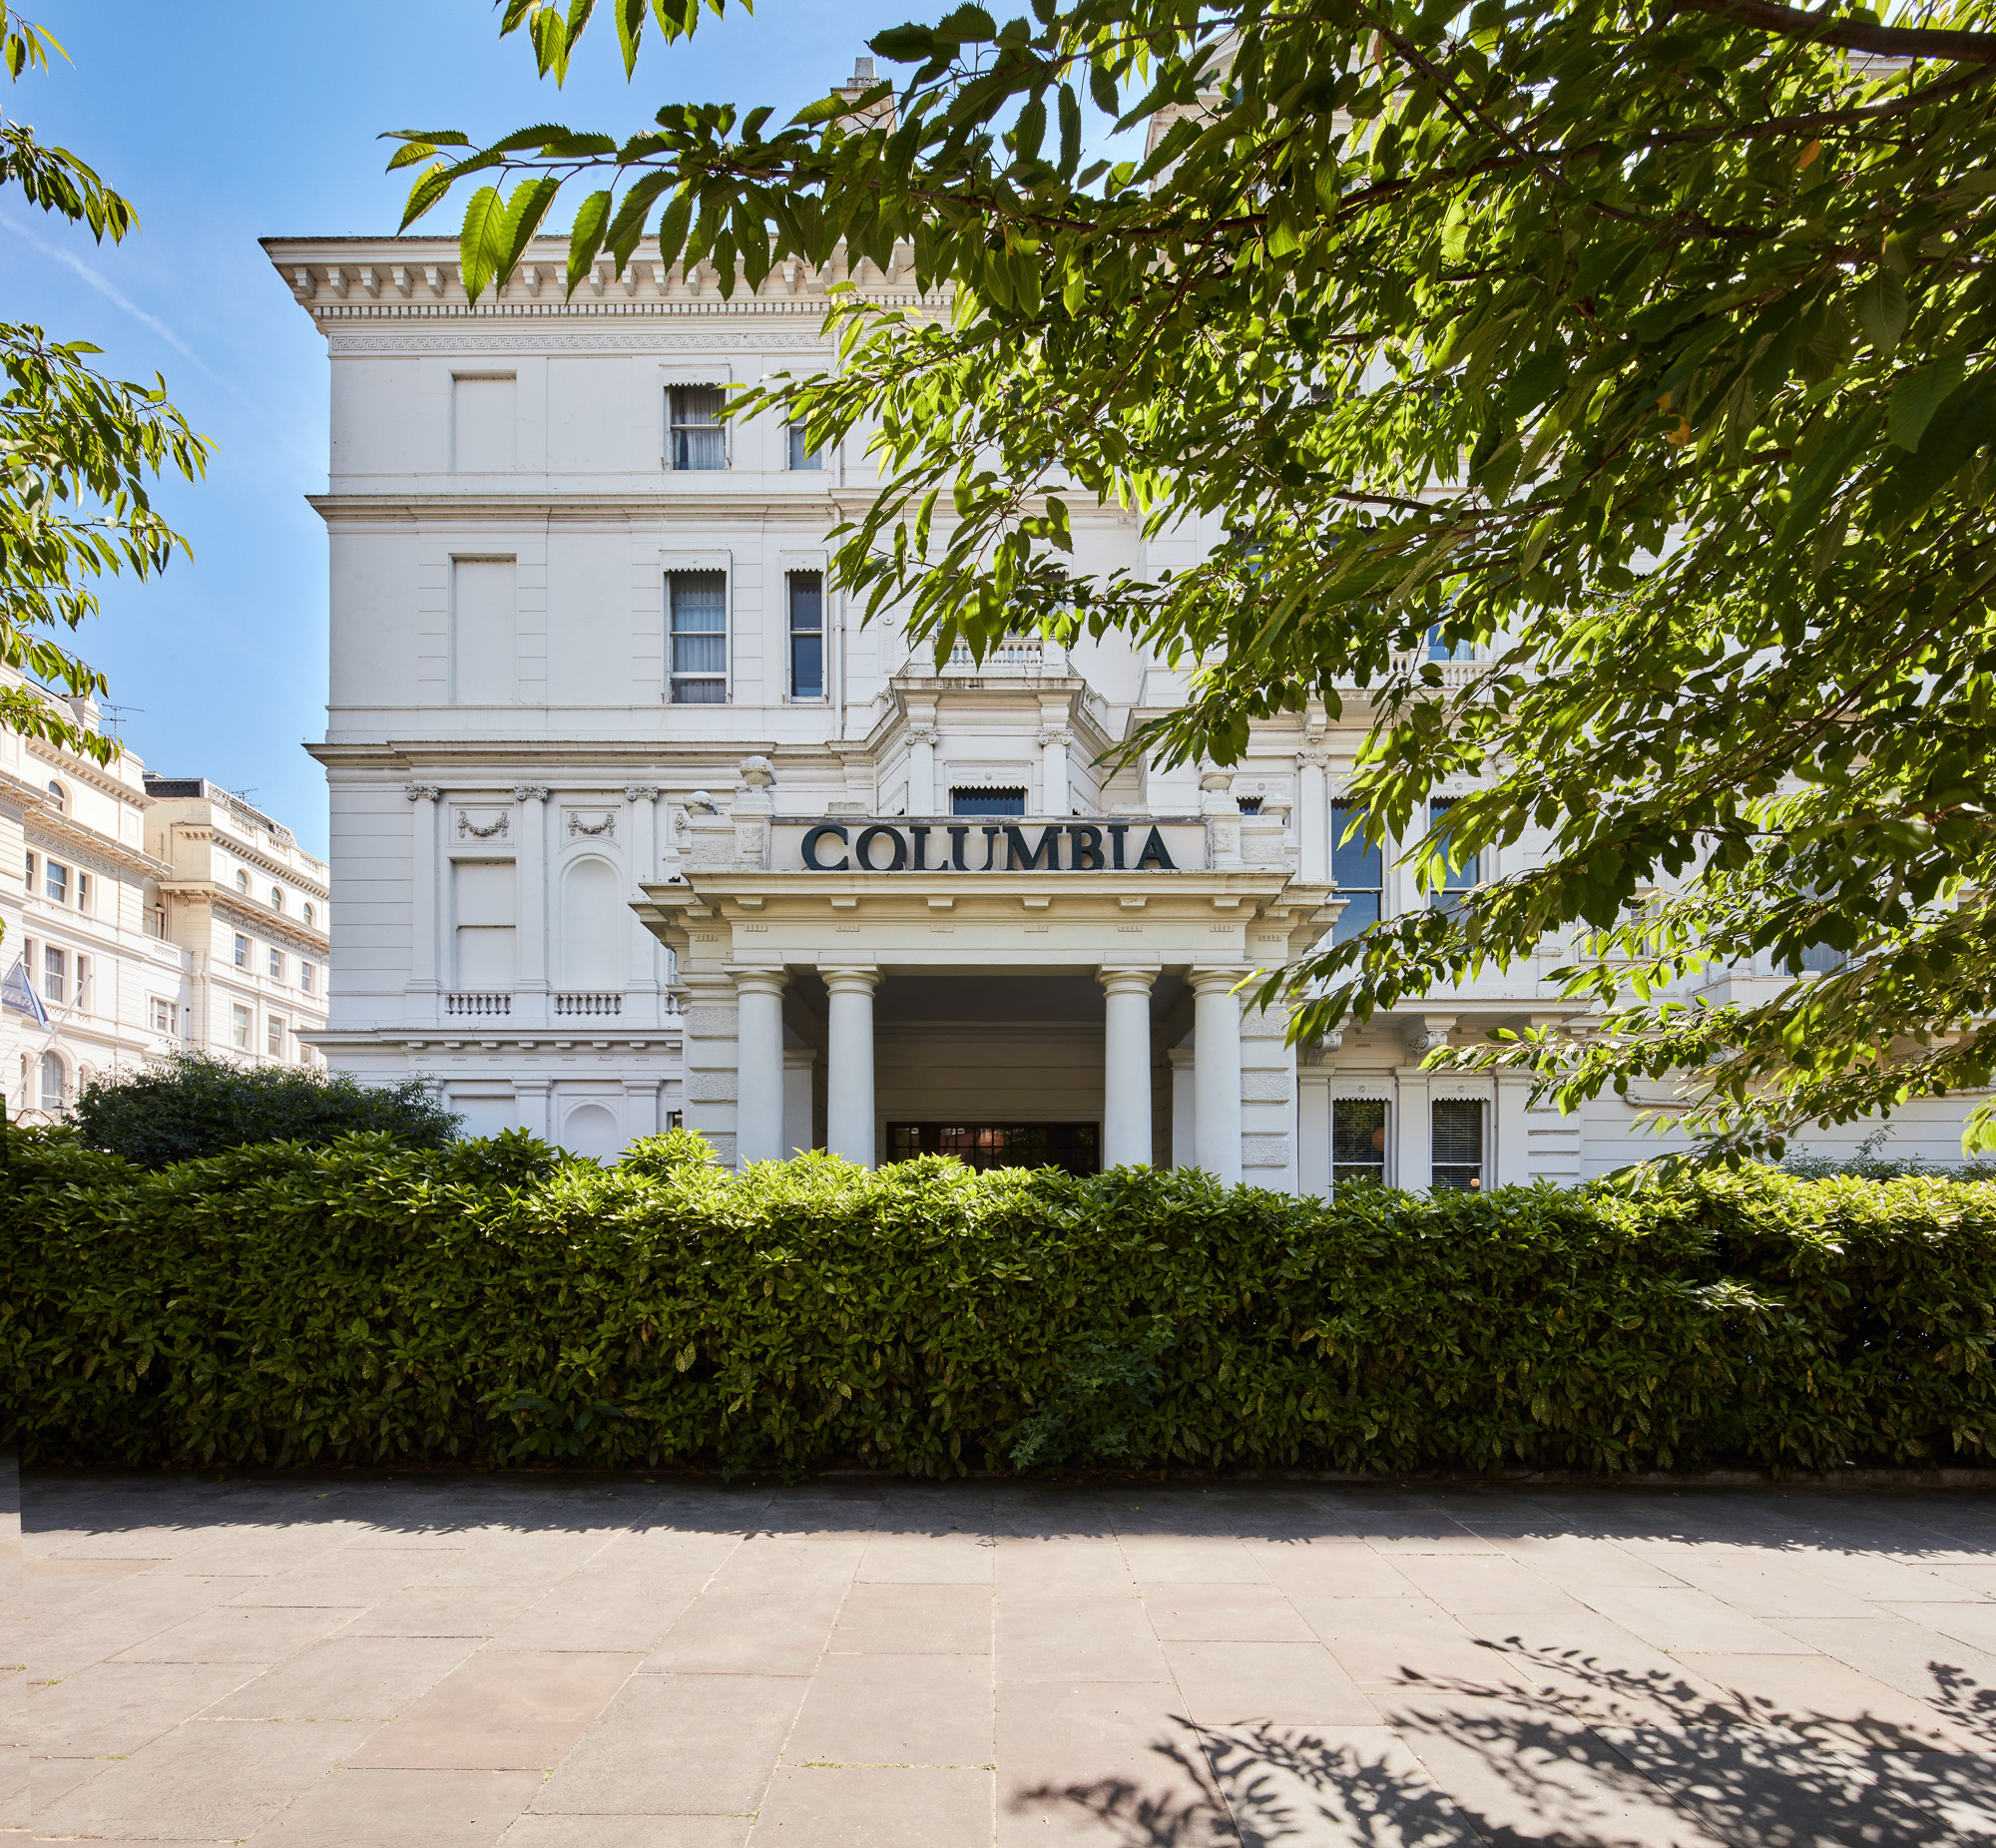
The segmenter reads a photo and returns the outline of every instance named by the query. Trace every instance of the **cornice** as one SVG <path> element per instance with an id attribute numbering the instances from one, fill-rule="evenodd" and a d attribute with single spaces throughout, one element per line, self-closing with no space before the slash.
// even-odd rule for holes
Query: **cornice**
<path id="1" fill-rule="evenodd" d="M 294 867 L 276 858 L 252 843 L 244 842 L 232 829 L 210 822 L 174 822 L 171 832 L 197 840 L 216 841 L 226 845 L 233 854 L 263 869 L 273 876 L 285 878 L 304 887 L 321 898 L 329 897 L 329 873 L 325 876 L 302 874 Z"/>
<path id="2" fill-rule="evenodd" d="M 458 519 L 518 520 L 523 515 L 555 522 L 613 518 L 660 522 L 663 515 L 679 519 L 756 519 L 777 516 L 815 516 L 836 521 L 849 517 L 843 501 L 869 499 L 877 491 L 864 488 L 790 500 L 764 492 L 726 497 L 703 495 L 697 499 L 673 495 L 671 490 L 619 494 L 553 489 L 508 495 L 479 490 L 463 493 L 324 493 L 303 498 L 329 524 L 336 520 L 395 521 L 409 523 Z"/>
<path id="3" fill-rule="evenodd" d="M 0 771 L 0 789 L 21 803 L 24 833 L 42 848 L 52 841 L 73 858 L 90 860 L 93 871 L 130 873 L 157 879 L 172 872 L 168 864 L 101 831 L 81 824 L 50 801 L 46 794 L 8 772 Z"/>
<path id="4" fill-rule="evenodd" d="M 280 936 L 294 945 L 306 946 L 323 956 L 330 954 L 329 937 L 290 918 L 287 914 L 276 913 L 229 887 L 210 880 L 160 881 L 162 893 L 184 899 L 204 900 L 233 919 L 248 923 L 263 936 Z"/>

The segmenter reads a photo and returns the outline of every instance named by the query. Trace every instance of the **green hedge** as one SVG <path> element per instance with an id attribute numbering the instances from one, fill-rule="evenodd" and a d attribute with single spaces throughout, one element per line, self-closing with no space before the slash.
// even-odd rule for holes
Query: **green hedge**
<path id="1" fill-rule="evenodd" d="M 319 1149 L 263 1145 L 150 1173 L 55 1135 L 9 1132 L 10 1175 L 0 1210 L 0 1417 L 27 1457 L 167 1462 L 442 1459 L 799 1468 L 848 1460 L 928 1475 L 1058 1457 L 1396 1470 L 1419 1466 L 1577 1466 L 1604 1471 L 1741 1461 L 1783 1468 L 1979 1461 L 1996 1442 L 1996 1184 L 1809 1182 L 1764 1169 L 1694 1179 L 1638 1195 L 1542 1188 L 1428 1198 L 1347 1188 L 1330 1207 L 1170 1171 L 975 1173 L 936 1157 L 868 1173 L 821 1155 L 727 1176 L 684 1135 L 645 1143 L 617 1168 L 567 1159 L 520 1134 L 419 1152 L 360 1137 Z"/>

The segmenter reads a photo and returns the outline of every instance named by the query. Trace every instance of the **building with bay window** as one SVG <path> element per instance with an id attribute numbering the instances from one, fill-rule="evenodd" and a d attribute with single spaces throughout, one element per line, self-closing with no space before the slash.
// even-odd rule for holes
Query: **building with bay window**
<path id="1" fill-rule="evenodd" d="M 1337 935 L 1426 902 L 1391 853 L 1346 840 L 1346 785 L 1370 715 L 1364 698 L 1256 724 L 1238 766 L 1168 768 L 1117 749 L 1186 693 L 1179 673 L 1117 636 L 1071 651 L 1022 635 L 983 660 L 936 660 L 887 618 L 864 625 L 827 583 L 827 534 L 861 507 L 876 481 L 857 446 L 817 454 L 794 427 L 719 419 L 729 387 L 830 360 L 820 324 L 831 282 L 918 308 L 904 248 L 884 268 L 841 252 L 820 272 L 792 262 L 724 299 L 712 263 L 663 263 L 648 243 L 621 275 L 601 261 L 568 297 L 563 240 L 539 239 L 497 290 L 469 303 L 448 240 L 286 236 L 264 247 L 330 356 L 329 483 L 331 707 L 318 754 L 330 779 L 335 953 L 330 1019 L 312 1038 L 334 1065 L 375 1081 L 428 1073 L 476 1132 L 516 1126 L 605 1158 L 637 1137 L 684 1122 L 735 1163 L 822 1147 L 867 1163 L 944 1151 L 976 1162 L 1197 1163 L 1228 1179 L 1318 1192 L 1340 1177 L 1456 1187 L 1583 1178 L 1646 1151 L 1637 1113 L 1667 1098 L 1639 1087 L 1570 1118 L 1532 1107 L 1524 1078 L 1426 1072 L 1427 1053 L 1568 1011 L 1546 979 L 1563 947 L 1293 1051 L 1280 1014 L 1245 1005 L 1244 983 Z M 1074 513 L 1079 562 L 1149 574 L 1196 559 L 1223 535 L 1197 526 L 1148 540 L 1130 515 L 1112 507 Z M 1898 1150 L 1955 1158 L 1959 1111 L 1940 1105 L 1900 1119 Z M 1765 967 L 1715 978 L 1714 997 L 1789 979 Z M 1462 886 L 1508 870 L 1503 858 L 1460 869 Z"/>

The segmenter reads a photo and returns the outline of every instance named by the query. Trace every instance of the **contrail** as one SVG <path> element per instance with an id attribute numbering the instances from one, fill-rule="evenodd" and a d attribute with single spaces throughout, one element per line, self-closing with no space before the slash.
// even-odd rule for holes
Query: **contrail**
<path id="1" fill-rule="evenodd" d="M 47 241 L 10 215 L 0 212 L 0 226 L 45 256 L 66 266 L 122 310 L 153 331 L 215 381 L 226 385 L 228 381 L 216 372 L 163 321 L 134 302 L 92 267 L 70 251 Z"/>

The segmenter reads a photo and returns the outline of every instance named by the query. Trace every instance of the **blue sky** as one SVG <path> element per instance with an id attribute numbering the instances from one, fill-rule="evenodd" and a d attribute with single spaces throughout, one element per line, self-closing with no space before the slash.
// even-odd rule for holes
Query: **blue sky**
<path id="1" fill-rule="evenodd" d="M 100 246 L 0 192 L 0 316 L 101 345 L 105 369 L 140 379 L 162 371 L 175 400 L 220 448 L 205 484 L 166 486 L 159 502 L 196 551 L 147 586 L 113 579 L 103 590 L 104 617 L 81 635 L 80 652 L 109 676 L 125 742 L 162 774 L 203 776 L 240 791 L 294 828 L 308 850 L 325 852 L 325 795 L 320 769 L 299 746 L 324 725 L 326 589 L 324 530 L 302 497 L 325 487 L 326 363 L 322 341 L 256 247 L 259 234 L 383 233 L 394 229 L 404 188 L 384 173 L 383 129 L 458 127 L 477 138 L 545 119 L 620 132 L 641 125 L 663 101 L 767 102 L 786 114 L 848 74 L 871 32 L 941 10 L 899 0 L 760 0 L 753 17 L 705 18 L 691 43 L 650 49 L 627 89 L 605 6 L 563 92 L 538 82 L 522 35 L 500 42 L 489 0 L 344 0 L 333 6 L 243 0 L 26 0 L 25 12 L 55 32 L 74 61 L 0 91 L 7 114 L 78 154 L 137 205 L 143 231 L 120 246 Z M 454 229 L 449 205 L 423 228 Z"/>

